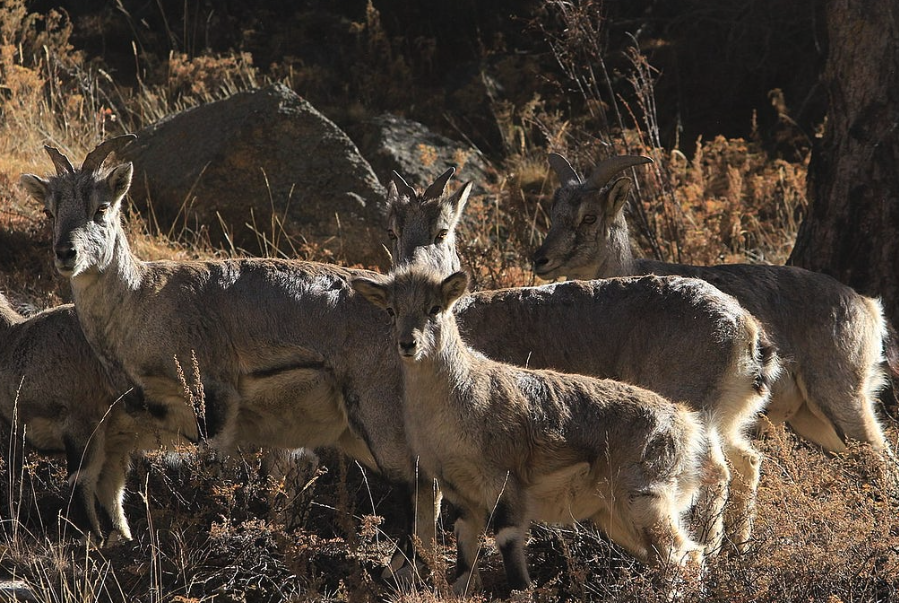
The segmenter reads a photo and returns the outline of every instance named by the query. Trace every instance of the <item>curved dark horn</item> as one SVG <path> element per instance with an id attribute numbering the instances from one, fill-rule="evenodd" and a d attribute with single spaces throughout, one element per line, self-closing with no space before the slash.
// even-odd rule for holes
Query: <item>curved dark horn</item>
<path id="1" fill-rule="evenodd" d="M 454 173 L 456 168 L 451 167 L 438 177 L 427 189 L 422 196 L 422 200 L 435 199 L 440 197 L 443 193 L 447 183 Z"/>
<path id="2" fill-rule="evenodd" d="M 416 199 L 416 192 L 402 177 L 397 171 L 393 171 L 392 174 L 393 181 L 400 195 L 408 197 L 410 201 Z"/>
<path id="3" fill-rule="evenodd" d="M 104 141 L 100 144 L 88 154 L 82 164 L 81 171 L 94 172 L 98 170 L 107 156 L 111 153 L 116 152 L 137 138 L 132 134 L 127 134 Z"/>
<path id="4" fill-rule="evenodd" d="M 581 181 L 577 174 L 568 161 L 562 155 L 555 153 L 548 154 L 548 160 L 553 170 L 555 171 L 563 185 L 572 184 L 580 184 Z"/>
<path id="5" fill-rule="evenodd" d="M 74 172 L 74 169 L 67 157 L 60 152 L 57 148 L 46 145 L 43 147 L 49 155 L 57 171 L 57 175 L 63 175 Z"/>
<path id="6" fill-rule="evenodd" d="M 653 159 L 643 156 L 631 156 L 625 155 L 610 158 L 603 161 L 596 165 L 588 179 L 588 183 L 593 187 L 597 188 L 601 188 L 611 181 L 612 177 L 621 171 L 627 168 L 647 163 L 651 163 Z"/>

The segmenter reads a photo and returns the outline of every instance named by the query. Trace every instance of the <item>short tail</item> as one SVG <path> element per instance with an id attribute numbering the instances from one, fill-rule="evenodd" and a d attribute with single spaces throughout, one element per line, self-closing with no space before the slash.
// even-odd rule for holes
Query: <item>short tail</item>
<path id="1" fill-rule="evenodd" d="M 899 337 L 891 324 L 885 320 L 883 343 L 886 378 L 885 385 L 881 390 L 879 396 L 880 400 L 891 416 L 895 417 L 899 416 Z"/>
<path id="2" fill-rule="evenodd" d="M 756 391 L 761 395 L 769 395 L 773 384 L 779 376 L 781 369 L 780 361 L 775 347 L 768 337 L 764 329 L 760 329 L 756 348 L 754 353 L 759 369 L 755 377 L 753 385 Z"/>
<path id="3" fill-rule="evenodd" d="M 894 328 L 889 322 L 885 322 L 884 348 L 886 361 L 889 368 L 889 372 L 892 379 L 899 379 L 899 338 Z"/>

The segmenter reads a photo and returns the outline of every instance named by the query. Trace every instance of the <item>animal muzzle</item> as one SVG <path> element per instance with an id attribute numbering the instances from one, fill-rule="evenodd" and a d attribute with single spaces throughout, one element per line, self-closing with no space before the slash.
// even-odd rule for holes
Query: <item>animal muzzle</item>
<path id="1" fill-rule="evenodd" d="M 55 266 L 59 272 L 65 275 L 71 273 L 74 269 L 77 258 L 77 249 L 71 241 L 59 242 L 54 246 Z"/>
<path id="2" fill-rule="evenodd" d="M 406 358 L 414 358 L 416 354 L 417 350 L 417 342 L 413 339 L 408 340 L 398 340 L 398 347 L 400 355 Z"/>
<path id="3" fill-rule="evenodd" d="M 553 272 L 559 268 L 561 264 L 560 260 L 549 257 L 543 247 L 542 247 L 536 251 L 532 259 L 533 263 L 533 270 L 535 274 L 541 277 L 551 276 Z"/>

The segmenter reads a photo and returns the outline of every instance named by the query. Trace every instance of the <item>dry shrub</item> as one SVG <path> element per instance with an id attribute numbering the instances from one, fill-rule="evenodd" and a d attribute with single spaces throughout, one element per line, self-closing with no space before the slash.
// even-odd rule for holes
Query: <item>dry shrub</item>
<path id="1" fill-rule="evenodd" d="M 731 595 L 738 600 L 784 601 L 806 600 L 823 601 L 835 596 L 844 600 L 893 600 L 899 588 L 899 525 L 896 516 L 896 500 L 882 479 L 883 463 L 867 445 L 852 445 L 846 454 L 831 457 L 799 442 L 782 427 L 770 427 L 760 447 L 766 454 L 751 552 L 733 560 L 719 560 L 711 576 L 722 599 Z"/>
<path id="2" fill-rule="evenodd" d="M 196 103 L 209 102 L 230 95 L 237 88 L 255 87 L 256 72 L 253 66 L 252 56 L 247 53 L 241 53 L 236 55 L 218 56 L 209 56 L 205 55 L 191 58 L 184 54 L 173 55 L 169 59 L 167 84 L 171 98 L 176 100 L 189 99 Z"/>
<path id="3" fill-rule="evenodd" d="M 229 97 L 238 92 L 258 87 L 260 82 L 267 83 L 268 79 L 259 75 L 249 53 L 232 53 L 220 55 L 203 55 L 192 57 L 182 53 L 172 53 L 166 62 L 147 74 L 146 79 L 140 81 L 139 92 L 126 105 L 129 120 L 134 130 L 159 120 L 168 115 L 200 105 Z"/>
<path id="4" fill-rule="evenodd" d="M 660 149 L 643 149 L 640 153 L 654 158 L 654 165 L 637 170 L 643 184 L 639 191 L 638 202 L 659 247 L 662 259 L 699 264 L 747 262 L 782 264 L 788 257 L 801 217 L 805 213 L 807 157 L 798 163 L 769 158 L 757 142 L 719 137 L 707 143 L 698 139 L 692 160 L 677 151 L 667 153 Z M 651 252 L 645 235 L 639 239 L 645 253 Z"/>
<path id="5" fill-rule="evenodd" d="M 468 223 L 475 248 L 465 256 L 488 285 L 525 284 L 531 279 L 509 276 L 512 264 L 528 269 L 532 251 L 540 243 L 549 224 L 549 207 L 557 181 L 546 161 L 548 151 L 561 152 L 585 177 L 597 162 L 612 155 L 629 154 L 650 156 L 655 164 L 626 172 L 636 180 L 634 202 L 627 207 L 634 241 L 646 257 L 700 264 L 744 262 L 782 263 L 787 259 L 806 206 L 806 173 L 810 149 L 799 150 L 794 161 L 770 157 L 756 136 L 749 140 L 718 137 L 708 143 L 699 138 L 690 157 L 678 148 L 667 150 L 662 146 L 653 84 L 658 75 L 635 44 L 627 52 L 629 71 L 612 75 L 605 66 L 606 44 L 601 1 L 586 0 L 579 2 L 548 1 L 544 19 L 537 24 L 564 76 L 555 95 L 545 92 L 518 106 L 505 99 L 495 99 L 492 108 L 506 151 L 504 166 L 506 177 L 481 209 L 471 203 L 478 215 Z M 778 112 L 787 111 L 783 103 L 773 103 Z M 484 212 L 491 215 L 485 225 Z"/>
<path id="6" fill-rule="evenodd" d="M 453 535 L 447 531 L 431 564 L 442 574 L 417 590 L 373 580 L 391 550 L 392 520 L 399 514 L 389 486 L 335 455 L 323 456 L 324 467 L 291 484 L 265 470 L 263 453 L 251 449 L 226 459 L 191 448 L 153 452 L 136 460 L 125 503 L 137 541 L 104 551 L 91 551 L 69 539 L 55 539 L 56 513 L 66 505 L 65 470 L 60 460 L 31 455 L 10 489 L 9 468 L 0 464 L 6 499 L 22 510 L 14 539 L 3 521 L 0 566 L 7 574 L 27 577 L 45 600 L 180 601 L 382 600 L 435 602 L 450 599 L 443 574 L 454 567 Z M 806 154 L 794 162 L 770 157 L 755 138 L 698 140 L 690 153 L 661 145 L 654 113 L 654 72 L 637 51 L 631 54 L 631 73 L 606 73 L 602 30 L 596 2 L 556 2 L 547 6 L 569 12 L 546 26 L 568 90 L 557 96 L 544 87 L 519 105 L 498 95 L 490 105 L 504 146 L 503 178 L 470 201 L 459 237 L 463 259 L 479 288 L 532 284 L 529 258 L 545 232 L 552 191 L 558 184 L 545 159 L 548 151 L 563 152 L 583 174 L 599 159 L 624 152 L 651 156 L 655 163 L 633 171 L 638 188 L 631 216 L 635 239 L 645 254 L 699 263 L 784 260 L 805 207 Z M 68 285 L 53 272 L 49 236 L 40 208 L 16 188 L 18 173 L 50 167 L 40 145 L 50 141 L 75 158 L 124 124 L 132 131 L 163 115 L 236 91 L 263 78 L 247 54 L 173 55 L 156 63 L 143 56 L 145 78 L 135 90 L 120 89 L 70 45 L 71 24 L 62 13 L 28 14 L 23 0 L 8 0 L 0 10 L 0 230 L 0 285 L 47 306 L 65 299 Z M 685 601 L 872 601 L 899 599 L 899 534 L 895 498 L 884 489 L 878 463 L 865 446 L 854 446 L 848 455 L 829 457 L 796 441 L 781 428 L 768 430 L 761 445 L 766 454 L 753 546 L 744 556 L 711 558 L 703 589 L 685 588 Z M 527 552 L 536 589 L 524 595 L 508 593 L 499 556 L 488 543 L 481 561 L 487 592 L 467 600 L 606 601 L 663 601 L 658 573 L 640 565 L 589 527 L 533 528 Z M 328 33 L 338 28 L 363 59 L 341 74 L 285 56 L 281 75 L 305 86 L 344 86 L 334 105 L 349 97 L 380 110 L 435 104 L 412 82 L 433 56 L 433 41 L 390 38 L 373 3 L 358 24 L 328 23 Z M 134 212 L 125 220 L 133 250 L 145 259 L 233 257 L 238 250 L 212 248 L 202 230 L 158 233 Z M 260 226 L 260 234 L 273 242 L 272 255 L 332 261 L 333 257 L 305 242 L 279 239 L 279 224 Z M 198 393 L 196 376 L 186 367 L 193 394 Z"/>
<path id="7" fill-rule="evenodd" d="M 27 170 L 29 163 L 37 163 L 37 156 L 42 155 L 41 145 L 49 142 L 70 156 L 79 156 L 109 135 L 120 133 L 118 95 L 109 75 L 86 60 L 82 52 L 75 50 L 70 42 L 73 26 L 65 13 L 50 9 L 46 15 L 26 12 L 24 0 L 7 0 L 0 9 L 0 79 L 0 111 L 4 118 L 0 123 L 0 172 L 17 174 Z"/>

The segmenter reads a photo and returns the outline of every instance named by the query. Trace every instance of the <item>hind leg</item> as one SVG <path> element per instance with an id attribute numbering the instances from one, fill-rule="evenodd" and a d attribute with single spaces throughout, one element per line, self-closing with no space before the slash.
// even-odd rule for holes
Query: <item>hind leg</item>
<path id="1" fill-rule="evenodd" d="M 658 567 L 665 583 L 669 600 L 679 600 L 681 596 L 680 587 L 686 577 L 698 580 L 702 578 L 703 554 L 701 548 L 691 540 L 681 525 L 681 517 L 683 509 L 679 508 L 675 493 L 666 492 L 659 494 L 639 494 L 632 496 L 630 502 L 621 501 L 612 509 L 603 510 L 592 517 L 593 521 L 605 529 L 611 539 L 628 550 L 644 563 Z"/>
<path id="2" fill-rule="evenodd" d="M 642 534 L 650 552 L 651 560 L 661 564 L 665 567 L 682 567 L 688 565 L 702 566 L 703 558 L 701 548 L 692 540 L 684 529 L 681 522 L 681 513 L 670 496 L 641 496 L 632 503 L 635 528 Z"/>
<path id="3" fill-rule="evenodd" d="M 891 488 L 899 488 L 899 463 L 890 445 L 876 414 L 875 405 L 867 395 L 857 395 L 852 401 L 836 419 L 837 428 L 841 430 L 847 440 L 853 440 L 869 444 L 883 462 L 885 471 L 884 477 Z M 821 417 L 822 414 L 820 410 L 809 404 L 811 411 L 821 424 L 827 420 Z M 845 444 L 840 448 L 832 447 L 822 444 L 826 449 L 841 453 L 846 450 Z M 827 422 L 827 426 L 832 430 L 831 423 Z"/>
<path id="4" fill-rule="evenodd" d="M 726 534 L 737 551 L 743 552 L 747 550 L 752 529 L 757 491 L 760 479 L 761 456 L 746 439 L 734 433 L 725 443 L 725 454 L 733 469 L 729 499 L 724 519 Z"/>
<path id="5" fill-rule="evenodd" d="M 730 484 L 732 477 L 720 446 L 713 446 L 710 452 L 708 461 L 703 471 L 703 480 L 701 492 L 699 499 L 694 506 L 696 513 L 697 527 L 700 533 L 700 542 L 704 543 L 705 553 L 709 555 L 717 553 L 721 549 L 725 533 L 725 523 L 724 516 Z"/>
<path id="6" fill-rule="evenodd" d="M 808 384 L 807 401 L 790 423 L 798 433 L 829 451 L 842 452 L 847 450 L 845 441 L 852 440 L 869 444 L 883 460 L 885 472 L 885 481 L 891 489 L 899 488 L 899 465 L 880 424 L 872 398 L 876 395 L 880 383 L 879 374 L 873 367 L 863 379 L 851 378 L 847 375 L 831 375 Z M 845 382 L 855 383 L 850 391 L 838 386 Z"/>
<path id="7" fill-rule="evenodd" d="M 787 422 L 797 435 L 831 452 L 842 452 L 846 451 L 846 445 L 835 429 L 833 424 L 817 410 L 813 411 L 807 403 L 803 403 Z"/>
<path id="8" fill-rule="evenodd" d="M 632 495 L 629 502 L 619 501 L 613 509 L 605 509 L 594 515 L 591 520 L 605 531 L 610 538 L 643 562 L 652 565 L 671 566 L 678 567 L 690 564 L 701 567 L 703 556 L 701 548 L 691 539 L 682 525 L 681 518 L 686 509 L 680 508 L 674 496 L 667 493 L 661 494 L 641 494 Z"/>
<path id="9" fill-rule="evenodd" d="M 124 511 L 123 500 L 127 475 L 130 468 L 130 449 L 120 449 L 112 451 L 107 451 L 105 462 L 97 484 L 97 499 L 101 507 L 107 515 L 112 525 L 112 529 L 107 540 L 107 544 L 111 544 L 119 540 L 131 541 L 132 535 Z"/>
<path id="10" fill-rule="evenodd" d="M 845 442 L 850 439 L 870 444 L 874 449 L 881 450 L 888 448 L 882 428 L 876 414 L 873 401 L 882 385 L 882 377 L 878 361 L 879 353 L 872 353 L 872 362 L 860 362 L 854 366 L 836 362 L 826 370 L 815 371 L 813 379 L 797 378 L 797 383 L 804 394 L 805 404 L 790 421 L 799 433 L 830 451 L 841 452 L 846 449 Z"/>

